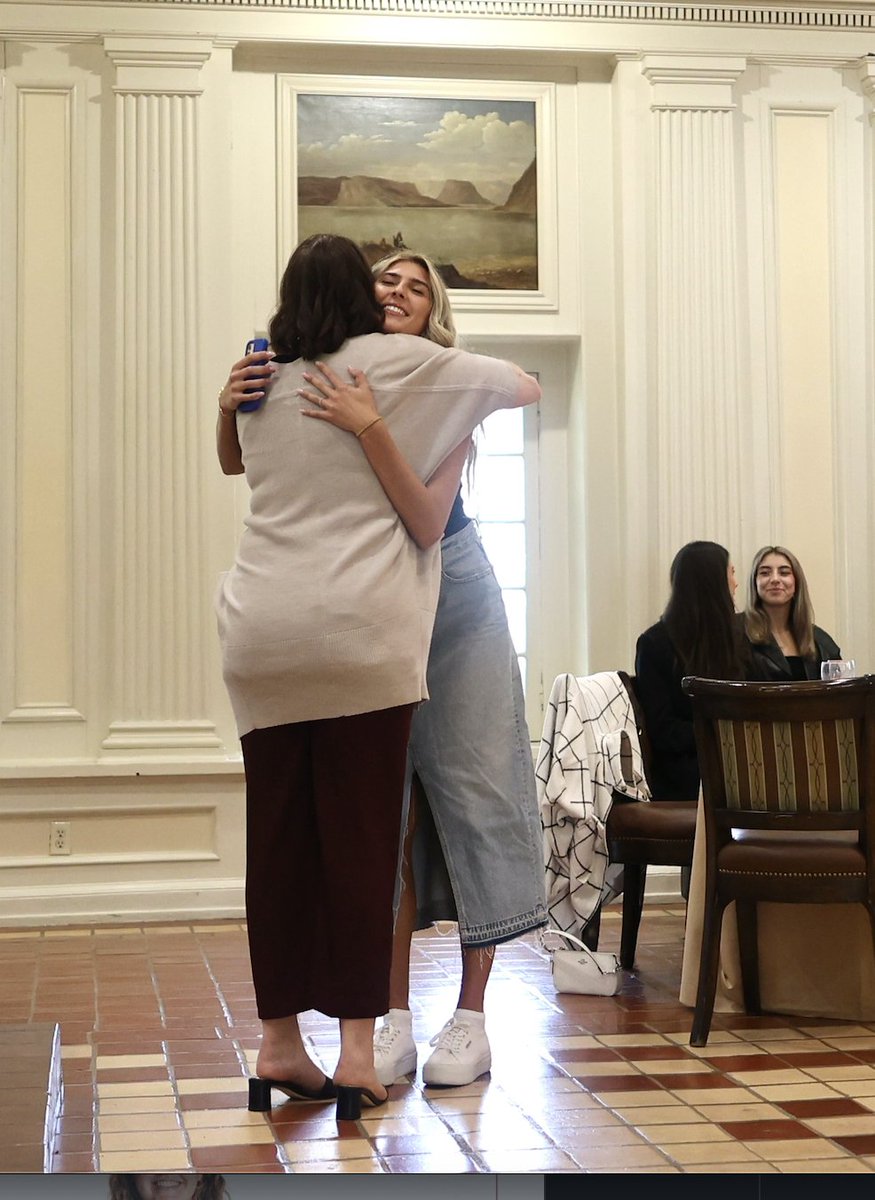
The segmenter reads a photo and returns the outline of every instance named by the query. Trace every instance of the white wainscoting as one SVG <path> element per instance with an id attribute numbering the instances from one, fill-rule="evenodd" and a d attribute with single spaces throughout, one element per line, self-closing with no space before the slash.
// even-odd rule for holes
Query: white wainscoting
<path id="1" fill-rule="evenodd" d="M 669 560 L 683 540 L 712 537 L 729 547 L 741 578 L 758 545 L 783 541 L 803 560 L 819 621 L 864 671 L 875 665 L 873 246 L 875 191 L 871 14 L 858 4 L 647 10 L 600 4 L 546 15 L 539 3 L 497 7 L 492 17 L 417 0 L 416 12 L 367 13 L 361 4 L 208 4 L 0 5 L 0 373 L 0 613 L 0 920 L 24 924 L 241 914 L 245 809 L 238 743 L 221 680 L 211 603 L 218 575 L 231 562 L 246 505 L 245 485 L 220 476 L 212 449 L 216 391 L 254 328 L 263 328 L 276 294 L 278 241 L 289 223 L 277 139 L 277 78 L 360 78 L 397 89 L 445 79 L 504 96 L 521 84 L 550 97 L 549 228 L 543 244 L 559 248 L 548 307 L 460 311 L 460 329 L 468 339 L 535 362 L 552 389 L 538 449 L 540 529 L 538 650 L 543 678 L 630 666 L 636 637 L 664 607 Z M 51 820 L 71 821 L 71 855 L 45 854 Z M 676 897 L 676 872 L 651 872 L 647 895 Z"/>

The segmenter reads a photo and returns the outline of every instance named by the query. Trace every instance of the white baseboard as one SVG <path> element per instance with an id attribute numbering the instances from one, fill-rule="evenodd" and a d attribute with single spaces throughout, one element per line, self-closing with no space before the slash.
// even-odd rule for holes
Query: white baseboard
<path id="1" fill-rule="evenodd" d="M 652 866 L 647 868 L 645 892 L 645 901 L 663 902 L 667 903 L 676 902 L 683 902 L 680 886 L 680 868 L 665 866 Z"/>
<path id="2" fill-rule="evenodd" d="M 6 928 L 59 927 L 70 925 L 101 925 L 198 920 L 244 919 L 244 880 L 234 878 L 205 881 L 175 881 L 171 884 L 134 882 L 96 886 L 92 884 L 4 888 L 0 889 L 0 925 Z M 651 867 L 647 871 L 646 901 L 667 903 L 682 902 L 679 868 Z"/>
<path id="3" fill-rule="evenodd" d="M 195 920 L 244 919 L 244 884 L 242 879 L 219 879 L 146 883 L 142 881 L 105 885 L 94 884 L 4 888 L 0 889 L 0 925 L 6 928 L 15 927 L 122 924 Z"/>

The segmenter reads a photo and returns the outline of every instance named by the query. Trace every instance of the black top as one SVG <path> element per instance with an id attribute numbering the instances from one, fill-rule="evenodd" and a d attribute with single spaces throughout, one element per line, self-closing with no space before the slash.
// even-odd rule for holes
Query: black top
<path id="1" fill-rule="evenodd" d="M 470 523 L 471 518 L 465 514 L 463 506 L 461 486 L 456 496 L 443 536 L 444 539 L 458 532 Z"/>
<path id="2" fill-rule="evenodd" d="M 681 691 L 681 680 L 687 672 L 683 671 L 664 623 L 660 620 L 637 638 L 635 665 L 637 690 L 651 747 L 651 760 L 648 781 L 654 800 L 696 800 L 699 792 L 699 773 L 693 724 L 691 699 Z"/>
<path id="3" fill-rule="evenodd" d="M 814 658 L 800 658 L 796 656 L 785 657 L 774 638 L 763 644 L 749 642 L 753 666 L 751 678 L 761 682 L 790 682 L 798 680 L 819 680 L 821 676 L 821 665 L 823 661 L 842 658 L 841 651 L 833 639 L 822 629 L 814 625 L 814 636 L 816 651 Z M 794 669 L 794 657 L 799 665 Z"/>

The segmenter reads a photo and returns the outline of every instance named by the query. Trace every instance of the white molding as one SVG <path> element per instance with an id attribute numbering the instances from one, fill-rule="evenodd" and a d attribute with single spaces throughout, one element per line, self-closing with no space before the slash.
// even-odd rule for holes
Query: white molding
<path id="1" fill-rule="evenodd" d="M 133 93 L 139 95 L 200 95 L 203 91 L 200 70 L 212 53 L 212 44 L 193 39 L 107 36 L 103 40 L 104 50 L 117 70 L 113 91 L 119 94 Z"/>
<path id="2" fill-rule="evenodd" d="M 149 864 L 208 863 L 220 861 L 220 854 L 208 851 L 190 851 L 176 852 L 168 850 L 140 853 L 105 853 L 79 854 L 61 859 L 56 856 L 44 855 L 0 856 L 0 868 L 4 873 L 21 868 L 29 869 L 44 868 L 59 870 L 74 867 L 96 866 L 102 868 Z"/>
<path id="3" fill-rule="evenodd" d="M 57 47 L 31 46 L 14 55 L 0 57 L 6 68 L 2 79 L 3 117 L 0 131 L 4 184 L 0 238 L 0 302 L 2 306 L 0 349 L 4 378 L 12 382 L 3 405 L 4 449 L 3 491 L 0 506 L 0 556 L 8 567 L 0 588 L 6 615 L 0 649 L 0 732 L 5 757 L 30 752 L 39 744 L 47 754 L 81 754 L 91 731 L 96 687 L 94 629 L 100 629 L 103 597 L 94 593 L 100 504 L 94 433 L 99 420 L 99 287 L 100 183 L 96 139 L 99 134 L 100 52 L 96 46 L 81 48 L 75 62 Z M 20 96 L 39 92 L 68 95 L 66 148 L 68 188 L 66 218 L 69 234 L 66 322 L 58 337 L 58 353 L 67 357 L 69 430 L 64 504 L 67 553 L 56 568 L 65 572 L 68 605 L 63 621 L 70 679 L 45 695 L 22 694 L 20 682 L 21 627 L 13 606 L 17 560 L 23 549 L 17 533 L 21 435 L 16 413 L 23 391 L 15 382 L 26 368 L 21 359 L 22 330 L 19 312 L 25 280 L 20 280 L 20 198 L 17 189 L 22 123 Z M 39 597 L 27 596 L 27 604 L 39 604 Z M 44 486 L 61 486 L 55 477 Z"/>
<path id="4" fill-rule="evenodd" d="M 615 22 L 653 24 L 727 25 L 829 30 L 866 30 L 875 28 L 875 13 L 869 3 L 830 5 L 777 4 L 761 5 L 677 4 L 612 0 L 589 2 L 585 0 L 149 0 L 150 5 L 158 4 L 185 8 L 194 5 L 200 8 L 278 10 L 309 12 L 363 13 L 378 16 L 405 15 L 432 15 L 477 18 L 494 17 Z M 76 0 L 54 0 L 63 3 Z"/>
<path id="5" fill-rule="evenodd" d="M 245 920 L 244 879 L 232 877 L 207 881 L 182 881 L 101 885 L 56 885 L 7 887 L 0 889 L 0 924 L 6 929 L 79 925 L 112 926 L 166 921 Z M 676 868 L 650 867 L 647 872 L 645 898 L 647 902 L 683 903 L 679 885 L 680 873 Z"/>
<path id="6" fill-rule="evenodd" d="M 45 781 L 57 779 L 111 779 L 217 776 L 241 781 L 245 778 L 242 757 L 222 759 L 211 757 L 201 759 L 187 754 L 184 759 L 153 756 L 147 758 L 127 757 L 113 757 L 104 761 L 91 759 L 9 760 L 0 763 L 0 781 Z"/>
<path id="7" fill-rule="evenodd" d="M 875 57 L 863 59 L 858 65 L 857 72 L 863 94 L 873 101 L 875 101 Z M 875 114 L 870 112 L 870 120 Z"/>
<path id="8" fill-rule="evenodd" d="M 645 893 L 645 901 L 677 901 L 683 903 L 680 887 L 680 868 L 665 866 L 648 866 L 646 874 Z"/>
<path id="9" fill-rule="evenodd" d="M 454 312 L 553 313 L 559 310 L 559 230 L 556 143 L 556 83 L 544 82 L 456 79 L 399 78 L 343 75 L 277 75 L 277 256 L 278 278 L 284 270 L 289 256 L 298 242 L 297 217 L 297 155 L 296 100 L 298 93 L 339 95 L 436 97 L 449 99 L 517 100 L 534 102 L 538 201 L 537 221 L 539 290 L 535 291 L 450 289 Z"/>
<path id="10" fill-rule="evenodd" d="M 107 750 L 178 749 L 183 750 L 213 748 L 220 748 L 222 744 L 213 722 L 205 720 L 181 721 L 116 721 L 111 724 L 108 736 L 102 741 L 102 749 Z"/>
<path id="11" fill-rule="evenodd" d="M 747 349 L 748 391 L 752 428 L 759 431 L 749 442 L 750 467 L 749 482 L 751 509 L 749 520 L 751 530 L 778 530 L 783 527 L 784 509 L 781 481 L 783 474 L 783 454 L 777 358 L 778 318 L 775 294 L 777 275 L 773 164 L 774 160 L 773 131 L 769 100 L 759 80 L 748 77 L 749 86 L 741 102 L 743 127 L 742 166 L 746 211 L 745 300 L 744 339 Z M 751 531 L 747 544 L 735 550 L 745 564 L 764 539 Z"/>
<path id="12" fill-rule="evenodd" d="M 667 108 L 705 110 L 733 109 L 736 105 L 733 86 L 746 69 L 746 58 L 736 56 L 665 54 L 645 54 L 642 59 L 642 73 L 652 86 L 651 108 L 655 110 Z"/>
<path id="13" fill-rule="evenodd" d="M 168 921 L 242 919 L 245 914 L 243 878 L 230 877 L 210 880 L 164 880 L 111 884 L 72 884 L 67 880 L 56 885 L 0 887 L 0 925 L 7 929 L 39 926 L 141 924 L 145 921 Z"/>
<path id="14" fill-rule="evenodd" d="M 35 703 L 23 705 L 11 711 L 2 719 L 2 723 L 27 723 L 82 722 L 86 719 L 84 715 L 73 707 L 48 703 Z"/>

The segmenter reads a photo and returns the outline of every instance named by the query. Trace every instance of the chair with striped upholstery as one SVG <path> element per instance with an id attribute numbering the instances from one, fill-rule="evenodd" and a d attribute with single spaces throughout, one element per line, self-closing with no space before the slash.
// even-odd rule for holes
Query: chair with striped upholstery
<path id="1" fill-rule="evenodd" d="M 762 684 L 721 682 L 689 677 L 683 681 L 684 691 L 691 696 L 704 804 L 706 843 L 705 903 L 698 987 L 690 1045 L 705 1046 L 710 1029 L 716 989 L 723 910 L 735 901 L 745 1003 L 748 1012 L 760 1013 L 756 903 L 861 903 L 868 909 L 875 944 L 875 675 L 834 683 Z"/>

